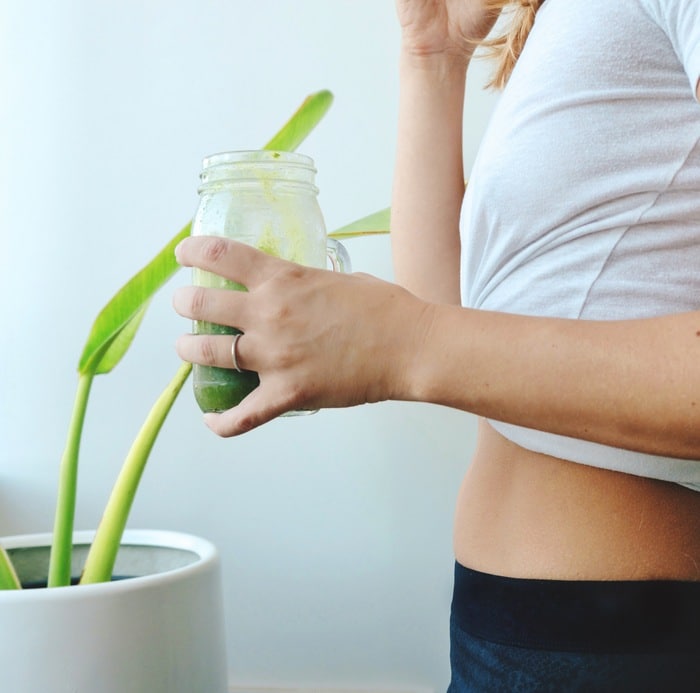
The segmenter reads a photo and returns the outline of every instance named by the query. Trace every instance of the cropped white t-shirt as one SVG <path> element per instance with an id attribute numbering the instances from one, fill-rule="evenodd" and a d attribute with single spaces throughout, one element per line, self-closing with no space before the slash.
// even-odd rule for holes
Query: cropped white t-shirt
<path id="1" fill-rule="evenodd" d="M 512 313 L 580 319 L 634 319 L 700 309 L 700 106 L 694 96 L 700 73 L 700 0 L 546 0 L 509 82 L 496 107 L 473 168 L 462 211 L 462 299 L 464 306 Z M 496 430 L 524 448 L 580 463 L 675 482 L 700 491 L 700 462 L 644 454 L 493 421 Z"/>

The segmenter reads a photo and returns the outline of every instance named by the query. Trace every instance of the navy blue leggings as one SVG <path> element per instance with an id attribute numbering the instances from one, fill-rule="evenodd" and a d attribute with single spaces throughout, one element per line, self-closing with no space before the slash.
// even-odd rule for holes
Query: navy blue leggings
<path id="1" fill-rule="evenodd" d="M 569 581 L 519 579 L 488 575 L 456 564 L 451 620 L 451 654 L 452 677 L 448 693 L 602 692 L 619 693 L 679 693 L 700 691 L 700 582 L 650 581 Z"/>

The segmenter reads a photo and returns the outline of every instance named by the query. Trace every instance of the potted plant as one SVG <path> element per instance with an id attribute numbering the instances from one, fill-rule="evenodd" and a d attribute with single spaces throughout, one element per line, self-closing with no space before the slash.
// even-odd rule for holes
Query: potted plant
<path id="1" fill-rule="evenodd" d="M 133 341 L 151 298 L 179 268 L 174 257 L 174 247 L 191 232 L 189 222 L 135 275 L 113 297 L 95 319 L 78 364 L 78 385 L 61 465 L 53 534 L 0 538 L 0 610 L 3 626 L 0 632 L 0 679 L 3 691 L 30 693 L 49 690 L 70 692 L 143 690 L 168 692 L 223 691 L 227 688 L 219 562 L 216 549 L 203 539 L 182 534 L 126 530 L 127 520 L 138 485 L 159 431 L 191 371 L 191 364 L 182 364 L 151 409 L 124 462 L 96 532 L 74 532 L 79 449 L 90 390 L 95 376 L 108 373 L 119 363 Z M 265 149 L 293 151 L 324 116 L 333 99 L 329 91 L 311 94 L 278 133 L 265 145 Z M 328 234 L 338 238 L 388 232 L 388 208 Z M 65 640 L 67 647 L 55 647 Z"/>

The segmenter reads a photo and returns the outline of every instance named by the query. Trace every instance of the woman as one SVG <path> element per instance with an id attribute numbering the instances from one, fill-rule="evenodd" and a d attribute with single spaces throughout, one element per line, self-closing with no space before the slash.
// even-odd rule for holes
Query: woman
<path id="1" fill-rule="evenodd" d="M 695 0 L 396 0 L 402 31 L 400 115 L 392 219 L 392 240 L 398 286 L 363 275 L 345 276 L 298 267 L 218 239 L 188 239 L 176 251 L 181 264 L 200 266 L 247 285 L 249 294 L 182 289 L 174 304 L 182 316 L 239 326 L 245 333 L 236 346 L 238 363 L 261 374 L 261 385 L 240 406 L 206 421 L 221 436 L 240 434 L 290 409 L 344 406 L 389 399 L 435 402 L 480 415 L 478 447 L 459 494 L 455 531 L 455 588 L 451 626 L 452 691 L 582 691 L 697 690 L 700 644 L 700 114 L 700 4 Z M 476 159 L 465 200 L 461 142 L 465 76 L 475 50 L 506 5 L 505 38 L 486 44 L 499 55 L 494 84 L 507 84 Z M 177 343 L 181 358 L 231 368 L 231 338 L 187 336 Z"/>

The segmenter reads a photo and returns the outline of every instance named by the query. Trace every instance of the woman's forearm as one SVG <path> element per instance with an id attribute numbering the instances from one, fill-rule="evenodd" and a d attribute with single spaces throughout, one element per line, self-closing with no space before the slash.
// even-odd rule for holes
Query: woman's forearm
<path id="1" fill-rule="evenodd" d="M 433 306 L 430 311 L 415 359 L 409 399 L 438 403 L 513 424 L 654 454 L 700 459 L 700 312 L 642 320 L 618 321 L 595 321 L 537 318 L 463 309 L 450 306 Z"/>
<path id="2" fill-rule="evenodd" d="M 443 303 L 459 303 L 459 264 L 460 260 L 459 217 L 464 190 L 464 177 L 462 153 L 462 130 L 465 82 L 467 62 L 442 56 L 418 57 L 404 52 L 401 57 L 400 73 L 401 77 L 397 149 L 392 205 L 391 239 L 396 281 L 423 299 Z"/>

